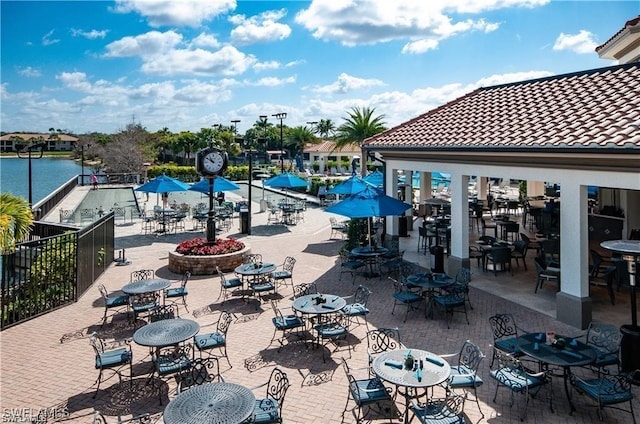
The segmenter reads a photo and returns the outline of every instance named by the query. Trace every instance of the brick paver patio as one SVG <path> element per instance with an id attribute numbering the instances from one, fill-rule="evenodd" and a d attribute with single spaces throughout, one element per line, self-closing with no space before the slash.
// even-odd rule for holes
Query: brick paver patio
<path id="1" fill-rule="evenodd" d="M 123 318 L 100 327 L 104 307 L 97 287 L 101 282 L 111 291 L 119 290 L 128 280 L 132 270 L 153 267 L 158 277 L 178 280 L 180 276 L 167 271 L 167 254 L 181 239 L 193 237 L 195 233 L 162 237 L 140 235 L 140 223 L 117 225 L 117 248 L 126 248 L 127 266 L 111 266 L 78 302 L 4 331 L 0 334 L 2 347 L 2 372 L 0 376 L 2 422 L 16 422 L 42 409 L 63 411 L 67 422 L 91 423 L 95 409 L 103 412 L 115 424 L 118 415 L 150 413 L 154 422 L 162 422 L 163 407 L 146 381 L 150 365 L 148 349 L 134 344 L 134 389 L 114 379 L 104 382 L 95 400 L 94 353 L 88 342 L 88 335 L 96 330 L 107 338 L 120 340 L 132 336 L 133 330 Z M 359 278 L 353 286 L 348 275 L 339 280 L 338 251 L 342 241 L 329 239 L 329 215 L 318 209 L 310 208 L 301 224 L 295 227 L 267 226 L 265 213 L 255 213 L 253 235 L 240 237 L 268 261 L 280 264 L 289 254 L 297 259 L 294 271 L 294 283 L 316 281 L 320 291 L 345 296 L 352 295 L 358 283 L 371 288 L 369 327 L 399 327 L 404 345 L 437 353 L 454 353 L 468 339 L 479 345 L 486 356 L 479 373 L 485 382 L 478 390 L 483 420 L 470 392 L 464 412 L 470 422 L 502 423 L 519 421 L 524 399 L 517 395 L 515 405 L 510 407 L 509 390 L 500 390 L 496 403 L 492 400 L 496 385 L 489 376 L 492 340 L 487 317 L 499 312 L 513 313 L 520 327 L 536 331 L 552 329 L 561 334 L 578 335 L 581 331 L 558 322 L 549 315 L 489 293 L 483 286 L 502 284 L 524 285 L 533 292 L 535 276 L 531 257 L 528 273 L 516 268 L 514 277 L 483 274 L 472 264 L 473 275 L 471 297 L 474 309 L 469 311 L 469 326 L 461 315 L 456 314 L 449 330 L 441 313 L 436 312 L 434 319 L 425 319 L 424 313 L 410 313 L 405 324 L 403 309 L 392 315 L 392 287 L 388 280 Z M 340 423 L 347 396 L 346 378 L 340 366 L 340 357 L 344 356 L 352 367 L 364 367 L 367 363 L 365 325 L 355 327 L 347 341 L 351 346 L 351 355 L 345 350 L 336 351 L 323 363 L 321 348 L 308 348 L 294 341 L 277 352 L 278 344 L 268 347 L 274 330 L 271 321 L 273 313 L 268 303 L 245 302 L 239 299 L 228 300 L 224 305 L 215 302 L 219 293 L 219 279 L 214 276 L 193 276 L 189 283 L 189 314 L 180 306 L 180 317 L 194 319 L 203 327 L 201 331 L 212 331 L 221 310 L 235 314 L 228 335 L 228 352 L 233 367 L 229 369 L 225 360 L 220 361 L 224 379 L 251 387 L 264 383 L 275 365 L 287 373 L 291 383 L 284 405 L 283 415 L 285 423 Z M 580 395 L 573 394 L 578 410 L 571 416 L 560 378 L 553 378 L 554 414 L 550 411 L 545 392 L 529 403 L 527 421 L 541 423 L 598 423 L 596 409 Z M 416 253 L 416 235 L 402 241 L 410 259 L 427 266 L 429 257 Z M 618 326 L 625 320 L 629 306 L 624 305 L 602 313 Z M 630 415 L 606 409 L 604 423 L 630 423 Z M 280 287 L 278 306 L 287 313 L 291 303 L 292 287 Z M 170 382 L 167 396 L 165 385 L 164 406 L 175 394 L 176 382 Z M 553 289 L 542 295 L 553 300 Z M 347 412 L 343 422 L 355 422 Z M 640 412 L 637 397 L 633 407 Z M 237 233 L 236 224 L 230 233 Z M 385 422 L 382 416 L 375 422 Z"/>

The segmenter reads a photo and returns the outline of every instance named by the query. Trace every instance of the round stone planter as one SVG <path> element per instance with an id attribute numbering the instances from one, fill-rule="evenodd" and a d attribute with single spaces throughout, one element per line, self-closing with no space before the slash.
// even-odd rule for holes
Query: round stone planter
<path id="1" fill-rule="evenodd" d="M 169 253 L 169 265 L 168 267 L 170 271 L 179 274 L 183 274 L 188 271 L 193 275 L 212 275 L 216 274 L 216 265 L 224 272 L 228 272 L 232 271 L 241 264 L 244 255 L 251 253 L 251 247 L 245 245 L 245 248 L 236 252 L 222 255 L 208 255 L 204 256 L 190 255 L 184 255 L 171 250 Z"/>

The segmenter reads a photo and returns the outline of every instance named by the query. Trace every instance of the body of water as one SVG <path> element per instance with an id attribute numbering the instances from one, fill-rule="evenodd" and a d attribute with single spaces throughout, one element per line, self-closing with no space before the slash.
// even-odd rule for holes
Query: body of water
<path id="1" fill-rule="evenodd" d="M 81 174 L 81 167 L 79 163 L 71 159 L 53 158 L 48 158 L 31 159 L 32 175 L 32 199 L 34 204 L 40 201 L 76 175 Z M 8 192 L 21 197 L 28 199 L 28 160 L 15 157 L 2 157 L 0 160 L 0 192 Z M 84 172 L 89 172 L 86 168 Z"/>

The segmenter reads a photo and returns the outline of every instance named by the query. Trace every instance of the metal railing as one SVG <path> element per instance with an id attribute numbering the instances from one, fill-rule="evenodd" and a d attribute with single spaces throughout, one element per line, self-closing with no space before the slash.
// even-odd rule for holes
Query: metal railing
<path id="1" fill-rule="evenodd" d="M 62 200 L 66 196 L 78 185 L 78 179 L 77 176 L 69 180 L 48 196 L 35 204 L 32 208 L 34 215 L 34 220 L 38 221 L 52 211 Z"/>

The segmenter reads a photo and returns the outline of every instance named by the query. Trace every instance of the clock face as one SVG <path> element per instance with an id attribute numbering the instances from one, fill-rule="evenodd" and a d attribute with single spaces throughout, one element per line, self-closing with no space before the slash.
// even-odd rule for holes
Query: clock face
<path id="1" fill-rule="evenodd" d="M 208 173 L 215 174 L 221 171 L 224 165 L 224 157 L 218 152 L 210 152 L 203 158 L 202 163 L 203 167 Z"/>

